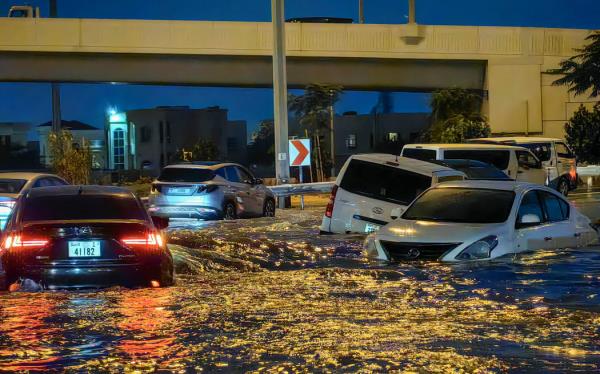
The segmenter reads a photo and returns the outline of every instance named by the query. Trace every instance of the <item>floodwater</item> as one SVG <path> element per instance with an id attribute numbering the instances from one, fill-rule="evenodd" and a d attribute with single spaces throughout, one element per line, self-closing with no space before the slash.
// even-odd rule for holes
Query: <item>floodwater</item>
<path id="1" fill-rule="evenodd" d="M 568 371 L 597 372 L 600 368 L 600 248 L 542 252 L 496 262 L 466 265 L 430 263 L 388 264 L 366 260 L 361 254 L 361 237 L 317 237 L 322 209 L 278 212 L 278 218 L 209 223 L 174 221 L 169 238 L 176 261 L 177 286 L 161 289 L 136 289 L 114 288 L 97 291 L 73 291 L 0 293 L 0 372 L 37 370 L 122 372 L 126 371 L 219 372 L 312 372 L 316 371 L 355 372 L 410 371 L 441 372 Z"/>

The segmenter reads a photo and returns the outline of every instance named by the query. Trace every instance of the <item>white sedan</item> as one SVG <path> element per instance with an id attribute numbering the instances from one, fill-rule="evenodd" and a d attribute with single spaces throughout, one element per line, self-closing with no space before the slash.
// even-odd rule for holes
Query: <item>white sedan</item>
<path id="1" fill-rule="evenodd" d="M 404 260 L 408 259 L 454 261 L 486 260 L 522 252 L 550 249 L 579 247 L 597 243 L 599 234 L 592 225 L 591 221 L 553 189 L 528 183 L 509 181 L 467 181 L 442 183 L 429 189 L 417 198 L 398 219 L 381 228 L 379 232 L 369 235 L 364 243 L 369 256 L 384 260 Z"/>

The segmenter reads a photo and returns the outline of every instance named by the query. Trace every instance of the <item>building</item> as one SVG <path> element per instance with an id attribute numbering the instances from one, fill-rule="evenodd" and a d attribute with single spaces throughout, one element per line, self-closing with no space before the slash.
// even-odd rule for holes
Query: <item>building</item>
<path id="1" fill-rule="evenodd" d="M 390 153 L 400 153 L 402 146 L 407 143 L 416 141 L 421 132 L 430 124 L 430 113 L 382 113 L 360 114 L 353 112 L 347 112 L 342 115 L 335 115 L 334 120 L 334 135 L 336 167 L 338 171 L 349 156 L 354 154 L 379 152 Z M 291 117 L 289 121 L 290 131 L 290 136 L 304 137 L 297 119 Z M 329 153 L 329 130 L 324 130 L 321 135 L 321 141 L 325 152 Z"/>
<path id="2" fill-rule="evenodd" d="M 22 170 L 35 169 L 39 168 L 39 153 L 38 148 L 31 148 L 32 142 L 28 141 L 28 134 L 31 128 L 30 123 L 14 122 L 0 122 L 0 169 L 5 170 Z"/>
<path id="3" fill-rule="evenodd" d="M 121 113 L 112 113 L 108 118 L 107 134 L 108 150 L 108 168 L 116 170 L 144 170 L 154 175 L 158 174 L 160 168 L 168 164 L 179 151 L 191 150 L 200 139 L 209 140 L 215 143 L 218 150 L 218 159 L 245 163 L 247 142 L 246 121 L 228 121 L 228 110 L 216 106 L 200 109 L 194 109 L 187 106 L 161 106 L 157 108 L 133 110 Z"/>
<path id="4" fill-rule="evenodd" d="M 89 125 L 76 120 L 61 120 L 61 128 L 71 132 L 75 144 L 81 144 L 84 140 L 89 143 L 92 155 L 92 168 L 97 169 L 102 169 L 106 168 L 106 158 L 105 135 L 104 130 Z M 49 152 L 48 136 L 52 129 L 52 122 L 50 121 L 37 126 L 37 130 L 39 137 L 39 147 L 40 163 L 44 166 L 48 167 L 51 163 Z"/>
<path id="5" fill-rule="evenodd" d="M 27 147 L 28 141 L 27 139 L 31 126 L 29 123 L 17 122 L 0 122 L 0 147 L 11 147 L 15 146 L 20 147 Z"/>

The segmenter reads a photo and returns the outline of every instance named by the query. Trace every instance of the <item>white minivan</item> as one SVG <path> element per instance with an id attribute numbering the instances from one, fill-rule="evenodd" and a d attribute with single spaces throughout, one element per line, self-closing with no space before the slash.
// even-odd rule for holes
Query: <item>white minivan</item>
<path id="1" fill-rule="evenodd" d="M 441 165 L 387 154 L 361 154 L 351 156 L 346 162 L 339 173 L 323 218 L 320 230 L 322 234 L 335 233 L 369 233 L 377 230 L 399 216 L 401 209 L 409 205 L 417 196 L 430 187 L 445 181 L 462 180 L 466 178 L 464 173 Z"/>
<path id="2" fill-rule="evenodd" d="M 529 149 L 522 147 L 494 144 L 408 144 L 403 147 L 401 155 L 405 157 L 417 159 L 425 161 L 433 160 L 456 159 L 462 159 L 475 160 L 490 164 L 501 170 L 512 179 L 516 180 L 545 185 L 547 181 L 546 173 L 541 162 Z"/>
<path id="3" fill-rule="evenodd" d="M 578 180 L 576 168 L 577 167 L 575 155 L 564 140 L 556 138 L 530 137 L 525 137 L 500 137 L 473 139 L 468 141 L 471 143 L 502 144 L 524 147 L 530 149 L 542 163 L 547 175 L 548 185 L 566 196 L 569 191 L 577 187 Z"/>

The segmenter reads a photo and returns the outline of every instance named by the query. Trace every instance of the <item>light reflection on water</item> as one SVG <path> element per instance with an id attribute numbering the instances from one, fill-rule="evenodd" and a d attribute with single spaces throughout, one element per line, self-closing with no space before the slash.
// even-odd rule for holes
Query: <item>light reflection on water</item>
<path id="1" fill-rule="evenodd" d="M 0 371 L 55 369 L 102 371 L 193 371 L 202 368 L 208 371 L 383 371 L 397 369 L 442 372 L 453 370 L 476 371 L 502 371 L 511 370 L 597 371 L 600 363 L 600 249 L 548 252 L 485 264 L 387 264 L 367 261 L 360 254 L 360 237 L 316 237 L 319 211 L 285 212 L 277 219 L 203 224 L 177 221 L 171 234 L 178 275 L 178 285 L 172 288 L 135 290 L 116 288 L 98 291 L 0 294 Z"/>

